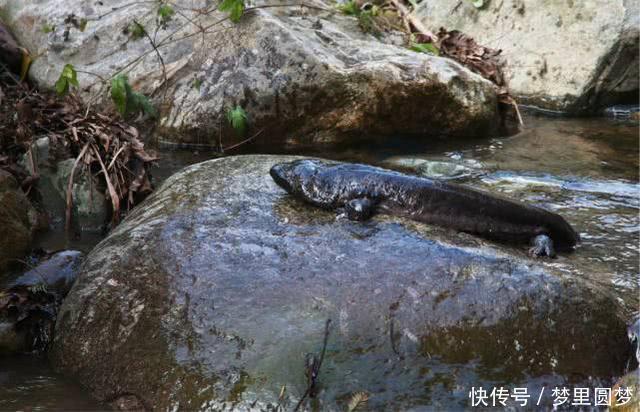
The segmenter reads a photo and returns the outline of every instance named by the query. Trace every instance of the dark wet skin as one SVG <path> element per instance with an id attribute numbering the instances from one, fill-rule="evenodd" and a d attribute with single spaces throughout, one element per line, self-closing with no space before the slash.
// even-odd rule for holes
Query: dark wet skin
<path id="1" fill-rule="evenodd" d="M 376 167 L 358 164 L 333 164 L 317 160 L 305 159 L 276 165 L 271 168 L 270 173 L 275 182 L 289 193 L 318 207 L 331 210 L 341 210 L 350 220 L 366 220 L 376 213 L 404 216 L 413 220 L 445 227 L 502 242 L 531 244 L 530 255 L 555 257 L 555 251 L 571 251 L 579 241 L 579 236 L 565 219 L 559 215 L 546 210 L 462 186 L 408 175 Z"/>

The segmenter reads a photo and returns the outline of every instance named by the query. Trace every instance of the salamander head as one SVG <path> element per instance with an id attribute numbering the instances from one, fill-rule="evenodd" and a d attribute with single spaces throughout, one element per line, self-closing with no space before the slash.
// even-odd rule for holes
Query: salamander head
<path id="1" fill-rule="evenodd" d="M 277 184 L 291 194 L 298 194 L 302 192 L 302 188 L 305 183 L 315 175 L 318 171 L 326 166 L 323 162 L 316 160 L 305 159 L 276 164 L 270 170 L 270 175 Z"/>
<path id="2" fill-rule="evenodd" d="M 554 214 L 552 223 L 550 226 L 550 234 L 556 246 L 556 249 L 563 251 L 571 251 L 580 241 L 580 236 L 566 220 L 559 215 Z"/>

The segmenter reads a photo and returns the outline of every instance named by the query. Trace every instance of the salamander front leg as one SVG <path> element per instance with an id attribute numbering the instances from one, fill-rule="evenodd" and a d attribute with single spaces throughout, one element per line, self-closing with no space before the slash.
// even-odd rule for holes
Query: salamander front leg
<path id="1" fill-rule="evenodd" d="M 367 198 L 357 198 L 351 200 L 345 204 L 344 210 L 347 218 L 350 220 L 363 221 L 369 219 L 372 215 L 374 211 L 375 205 L 371 199 Z"/>
<path id="2" fill-rule="evenodd" d="M 553 241 L 548 235 L 541 234 L 532 239 L 532 246 L 529 250 L 529 254 L 533 257 L 537 257 L 546 256 L 553 258 L 557 255 L 554 248 Z"/>

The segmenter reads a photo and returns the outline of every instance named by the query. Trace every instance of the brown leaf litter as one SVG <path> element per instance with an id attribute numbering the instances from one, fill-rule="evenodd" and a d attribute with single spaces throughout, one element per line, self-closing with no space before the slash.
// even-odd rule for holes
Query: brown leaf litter
<path id="1" fill-rule="evenodd" d="M 73 178 L 80 173 L 88 174 L 98 179 L 98 187 L 104 188 L 106 196 L 112 201 L 112 224 L 116 224 L 120 218 L 121 212 L 128 210 L 153 190 L 148 171 L 151 164 L 158 159 L 156 155 L 145 150 L 137 129 L 124 121 L 118 113 L 112 110 L 102 112 L 84 104 L 80 97 L 73 94 L 61 97 L 51 93 L 36 90 L 0 67 L 0 87 L 2 94 L 0 101 L 0 112 L 6 114 L 0 117 L 0 168 L 12 173 L 21 184 L 25 191 L 29 192 L 39 176 L 32 148 L 36 138 L 49 137 L 50 151 L 57 160 L 76 158 L 67 189 L 67 228 L 69 227 L 71 214 Z M 18 165 L 18 159 L 25 153 L 30 172 Z"/>

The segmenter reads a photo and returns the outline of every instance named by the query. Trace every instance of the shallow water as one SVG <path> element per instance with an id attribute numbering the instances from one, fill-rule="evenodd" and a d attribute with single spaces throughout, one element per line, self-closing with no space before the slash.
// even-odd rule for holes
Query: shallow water
<path id="1" fill-rule="evenodd" d="M 94 411 L 108 409 L 108 406 L 97 402 L 82 388 L 77 383 L 54 372 L 47 364 L 45 359 L 28 356 L 20 356 L 8 358 L 0 358 L 0 410 L 23 411 L 63 410 L 68 411 Z"/>
<path id="2" fill-rule="evenodd" d="M 452 180 L 548 208 L 565 216 L 582 236 L 582 243 L 575 252 L 566 258 L 543 263 L 573 272 L 607 286 L 620 299 L 629 320 L 639 306 L 640 276 L 638 266 L 640 254 L 640 197 L 638 124 L 602 119 L 555 119 L 530 117 L 525 119 L 526 129 L 514 137 L 477 140 L 433 140 L 426 142 L 401 137 L 363 144 L 351 144 L 322 148 L 292 147 L 275 152 L 264 141 L 240 148 L 242 153 L 277 153 L 298 154 L 389 166 L 388 159 L 405 158 L 452 163 L 470 168 L 474 173 L 453 176 Z M 31 410 L 58 409 L 94 410 L 104 406 L 92 401 L 81 387 L 53 373 L 42 359 L 19 358 L 0 359 L 0 410 Z M 211 151 L 165 151 L 160 166 L 153 172 L 157 184 L 184 166 L 214 157 Z M 79 239 L 66 239 L 60 227 L 40 239 L 41 246 L 53 249 L 72 247 L 88 251 L 101 239 L 100 234 L 88 234 Z M 439 371 L 437 376 L 457 373 L 455 366 Z M 437 398 L 443 394 L 433 394 Z"/>

